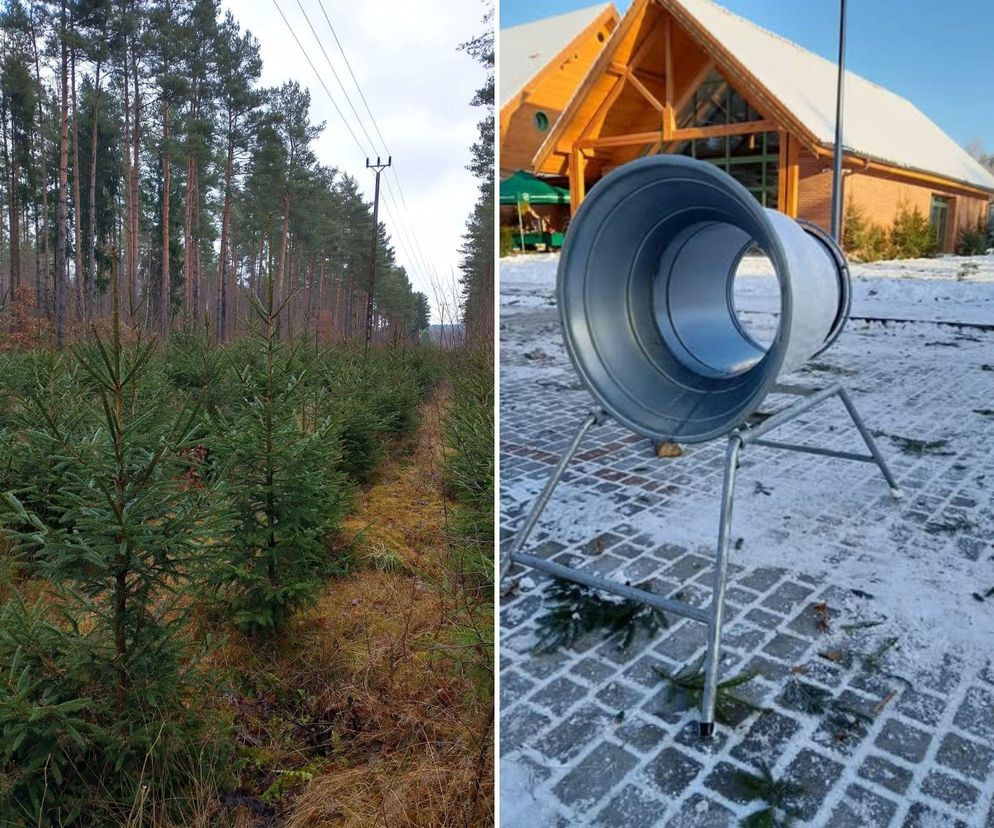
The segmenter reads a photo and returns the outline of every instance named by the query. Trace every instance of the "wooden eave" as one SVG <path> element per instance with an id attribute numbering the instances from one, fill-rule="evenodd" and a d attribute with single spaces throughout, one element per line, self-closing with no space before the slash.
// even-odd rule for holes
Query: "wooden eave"
<path id="1" fill-rule="evenodd" d="M 577 111 L 592 89 L 603 76 L 611 63 L 618 48 L 641 20 L 651 0 L 634 0 L 632 5 L 611 34 L 607 42 L 567 105 L 538 149 L 532 163 L 532 169 L 537 171 L 556 147 L 567 125 L 575 118 Z M 570 153 L 568 148 L 561 151 L 565 154 Z"/>
<path id="2" fill-rule="evenodd" d="M 843 161 L 858 164 L 859 168 L 907 179 L 916 183 L 922 183 L 960 192 L 977 197 L 991 199 L 994 195 L 994 188 L 989 189 L 927 171 L 904 167 L 856 153 L 845 152 Z M 816 149 L 816 154 L 819 158 L 830 159 L 834 157 L 834 150 L 833 146 L 819 145 Z"/>

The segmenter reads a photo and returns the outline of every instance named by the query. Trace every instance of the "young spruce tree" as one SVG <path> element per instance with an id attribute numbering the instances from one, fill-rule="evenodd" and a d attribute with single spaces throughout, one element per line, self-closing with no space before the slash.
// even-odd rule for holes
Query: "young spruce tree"
<path id="1" fill-rule="evenodd" d="M 127 813 L 155 786 L 155 796 L 172 797 L 162 790 L 169 757 L 188 751 L 200 732 L 195 705 L 189 704 L 197 660 L 184 633 L 183 593 L 194 560 L 210 553 L 213 527 L 210 489 L 190 485 L 190 467 L 196 463 L 195 434 L 196 405 L 176 405 L 155 364 L 155 343 L 124 344 L 116 299 L 109 341 L 95 333 L 92 346 L 76 348 L 74 355 L 82 380 L 60 401 L 60 406 L 88 407 L 93 413 L 88 430 L 65 428 L 42 388 L 28 400 L 39 424 L 30 436 L 60 483 L 51 489 L 45 520 L 29 515 L 12 495 L 7 498 L 19 525 L 33 525 L 33 531 L 19 535 L 26 546 L 36 546 L 40 572 L 53 586 L 45 613 L 38 606 L 29 614 L 9 609 L 0 643 L 0 661 L 7 672 L 0 680 L 0 736 L 6 736 L 0 755 L 0 776 L 9 779 L 6 809 L 39 824 L 113 824 L 117 808 Z M 117 293 L 116 267 L 112 265 L 113 292 Z"/>
<path id="2" fill-rule="evenodd" d="M 245 632 L 256 634 L 280 631 L 292 614 L 312 602 L 324 576 L 333 571 L 327 552 L 326 539 L 341 522 L 352 492 L 342 468 L 338 425 L 330 418 L 302 417 L 299 389 L 305 378 L 298 361 L 300 345 L 281 342 L 277 321 L 290 297 L 277 304 L 274 298 L 275 285 L 270 279 L 266 304 L 253 297 L 253 307 L 260 321 L 261 354 L 240 371 L 236 384 L 237 398 L 230 409 L 218 412 L 214 426 L 219 463 L 225 470 L 225 490 L 233 516 L 233 526 L 225 542 L 225 561 L 216 569 L 210 583 L 232 621 Z"/>

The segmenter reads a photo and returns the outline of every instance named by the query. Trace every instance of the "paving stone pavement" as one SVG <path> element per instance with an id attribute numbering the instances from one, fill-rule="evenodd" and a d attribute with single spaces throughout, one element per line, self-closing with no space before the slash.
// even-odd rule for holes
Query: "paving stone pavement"
<path id="1" fill-rule="evenodd" d="M 994 582 L 994 500 L 994 422 L 978 432 L 975 409 L 994 409 L 994 375 L 978 367 L 994 360 L 994 335 L 927 325 L 883 327 L 852 322 L 835 348 L 796 378 L 812 384 L 842 378 L 871 428 L 882 430 L 881 444 L 907 497 L 893 503 L 875 467 L 804 455 L 748 449 L 739 481 L 722 665 L 723 677 L 754 670 L 757 677 L 735 691 L 753 707 L 740 706 L 709 743 L 696 739 L 696 711 L 675 700 L 657 669 L 671 674 L 703 656 L 705 628 L 677 617 L 653 638 L 642 634 L 625 650 L 617 637 L 589 634 L 572 648 L 538 654 L 535 635 L 551 579 L 515 565 L 501 609 L 501 756 L 529 769 L 536 797 L 554 804 L 562 825 L 647 826 L 732 826 L 762 806 L 748 798 L 741 774 L 764 769 L 799 786 L 788 802 L 798 824 L 843 827 L 947 825 L 994 828 L 994 667 L 955 648 L 931 661 L 916 660 L 900 629 L 878 611 L 873 589 L 901 575 L 904 562 L 939 554 L 963 571 L 962 602 L 981 601 L 970 593 Z M 720 441 L 692 447 L 678 460 L 658 460 L 647 441 L 612 423 L 593 429 L 529 544 L 533 553 L 704 605 L 710 600 L 711 565 L 724 446 Z M 592 401 L 576 379 L 562 350 L 551 304 L 507 315 L 502 323 L 501 449 L 502 539 L 505 545 Z M 782 433 L 783 437 L 848 449 L 859 447 L 841 417 L 816 411 Z M 882 538 L 894 545 L 892 563 L 873 583 L 835 575 L 866 559 L 871 571 Z M 941 371 L 917 367 L 915 357 L 929 341 L 949 355 Z M 816 548 L 824 565 L 798 572 L 791 550 Z M 927 451 L 903 450 L 891 434 L 947 443 Z M 802 699 L 821 699 L 822 712 L 809 712 Z M 765 564 L 756 566 L 749 553 L 760 548 Z"/>

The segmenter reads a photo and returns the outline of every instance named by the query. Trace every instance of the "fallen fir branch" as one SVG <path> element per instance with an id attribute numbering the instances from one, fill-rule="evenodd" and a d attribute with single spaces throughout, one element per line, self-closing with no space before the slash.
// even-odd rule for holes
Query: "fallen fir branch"
<path id="1" fill-rule="evenodd" d="M 884 697 L 883 699 L 874 706 L 872 713 L 874 716 L 878 715 L 887 705 L 891 701 L 897 696 L 897 690 L 890 690 Z"/>
<path id="2" fill-rule="evenodd" d="M 705 678 L 704 665 L 704 656 L 692 664 L 684 665 L 680 670 L 672 674 L 657 665 L 652 668 L 654 672 L 669 685 L 668 698 L 672 700 L 675 695 L 682 695 L 688 709 L 698 707 L 702 700 Z M 762 710 L 751 702 L 729 692 L 734 688 L 744 685 L 756 677 L 757 673 L 751 670 L 719 681 L 717 686 L 715 710 L 715 719 L 723 724 L 732 721 L 735 707 L 739 705 L 755 710 Z"/>
<path id="3" fill-rule="evenodd" d="M 929 441 L 906 437 L 901 435 L 882 435 L 888 437 L 890 441 L 906 454 L 920 456 L 924 455 L 943 456 L 952 456 L 953 452 L 944 450 L 948 444 L 948 440 L 942 439 Z"/>
<path id="4" fill-rule="evenodd" d="M 831 691 L 812 685 L 801 682 L 791 677 L 786 684 L 781 696 L 784 703 L 794 709 L 806 714 L 818 716 L 828 716 L 833 714 L 856 718 L 865 722 L 872 722 L 872 717 L 862 711 L 844 704 L 834 697 Z"/>
<path id="5" fill-rule="evenodd" d="M 744 796 L 750 802 L 763 802 L 765 807 L 746 816 L 740 822 L 741 828 L 779 828 L 790 825 L 795 815 L 791 802 L 806 792 L 802 785 L 783 779 L 778 779 L 773 776 L 770 766 L 764 763 L 759 768 L 757 773 L 740 770 L 736 772 L 736 780 L 741 788 Z"/>
<path id="6" fill-rule="evenodd" d="M 977 528 L 975 524 L 967 518 L 962 516 L 954 516 L 941 521 L 930 521 L 925 524 L 924 528 L 925 532 L 933 535 L 944 534 L 957 534 L 961 532 L 967 532 Z"/>
<path id="7" fill-rule="evenodd" d="M 869 629 L 883 624 L 885 620 L 881 619 L 882 620 L 856 622 L 841 626 L 841 629 L 845 632 L 850 634 L 856 631 L 864 629 Z"/>
<path id="8" fill-rule="evenodd" d="M 885 640 L 878 649 L 868 656 L 863 657 L 863 667 L 869 671 L 878 671 L 881 666 L 882 659 L 887 652 L 897 645 L 899 638 L 895 636 Z"/>
<path id="9" fill-rule="evenodd" d="M 570 648 L 586 634 L 601 630 L 606 638 L 619 633 L 624 633 L 618 648 L 627 650 L 640 630 L 651 636 L 668 627 L 669 623 L 663 612 L 634 600 L 608 596 L 584 586 L 556 579 L 548 589 L 549 606 L 537 620 L 538 642 L 534 648 L 535 653 L 548 653 L 565 647 Z M 635 586 L 648 590 L 647 582 Z"/>

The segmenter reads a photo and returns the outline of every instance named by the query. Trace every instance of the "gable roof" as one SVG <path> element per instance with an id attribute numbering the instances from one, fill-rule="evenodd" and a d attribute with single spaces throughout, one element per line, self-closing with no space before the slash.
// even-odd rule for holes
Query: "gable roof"
<path id="1" fill-rule="evenodd" d="M 837 64 L 734 14 L 710 0 L 664 0 L 663 6 L 682 7 L 798 118 L 819 143 L 829 148 L 834 147 Z M 939 127 L 908 100 L 847 70 L 844 97 L 844 150 L 897 166 L 935 174 L 994 191 L 994 177 Z"/>
<path id="2" fill-rule="evenodd" d="M 525 88 L 528 83 L 571 42 L 599 17 L 612 7 L 612 3 L 604 3 L 500 30 L 500 106 L 503 107 Z"/>
<path id="3" fill-rule="evenodd" d="M 831 151 L 834 147 L 837 63 L 826 59 L 731 12 L 711 0 L 656 0 L 661 8 L 667 10 L 698 41 L 710 44 L 716 54 L 733 63 L 778 102 L 784 114 L 789 115 L 790 129 L 799 128 L 801 139 Z M 994 176 L 908 100 L 848 70 L 845 84 L 844 151 L 886 165 L 936 176 L 994 193 Z M 582 95 L 592 79 L 605 71 L 612 59 L 614 50 L 647 2 L 635 0 L 589 71 L 585 79 L 535 155 L 536 170 L 556 146 L 567 123 L 580 107 Z"/>

